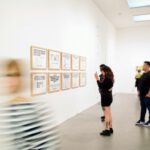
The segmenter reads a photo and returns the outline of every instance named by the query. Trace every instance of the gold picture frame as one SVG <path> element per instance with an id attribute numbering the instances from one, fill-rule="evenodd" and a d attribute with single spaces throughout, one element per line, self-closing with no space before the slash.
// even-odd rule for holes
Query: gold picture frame
<path id="1" fill-rule="evenodd" d="M 44 48 L 36 46 L 31 46 L 30 51 L 30 66 L 31 70 L 46 70 L 48 66 L 48 57 L 47 55 L 48 53 L 46 48 Z"/>
<path id="2" fill-rule="evenodd" d="M 71 70 L 71 54 L 62 52 L 61 55 L 61 62 L 62 60 L 61 64 L 61 68 L 64 72 L 64 70 L 69 70 L 67 71 Z"/>
<path id="3" fill-rule="evenodd" d="M 78 88 L 80 85 L 80 76 L 79 72 L 72 72 L 71 75 L 71 86 L 74 90 L 74 88 Z"/>
<path id="4" fill-rule="evenodd" d="M 62 65 L 61 62 L 61 52 L 54 50 L 48 49 L 48 66 L 49 70 L 60 70 Z"/>
<path id="5" fill-rule="evenodd" d="M 80 56 L 80 71 L 85 71 L 86 70 L 87 62 L 87 58 L 82 56 Z"/>
<path id="6" fill-rule="evenodd" d="M 63 90 L 67 90 L 71 89 L 71 73 L 69 72 L 64 72 L 66 73 L 62 73 L 61 82 L 61 89 Z"/>
<path id="7" fill-rule="evenodd" d="M 87 83 L 87 81 L 86 77 L 86 75 L 87 77 L 86 72 L 80 72 L 80 87 L 85 87 Z"/>
<path id="8" fill-rule="evenodd" d="M 47 92 L 48 78 L 47 80 L 48 74 L 47 73 L 37 72 L 33 72 L 32 74 L 31 72 L 31 77 L 30 81 L 31 85 L 31 96 L 34 96 L 47 94 Z M 41 87 L 41 92 L 40 90 Z"/>
<path id="9" fill-rule="evenodd" d="M 61 83 L 62 81 L 61 80 L 62 76 L 61 78 L 61 73 L 60 72 L 56 73 L 57 72 L 53 73 L 49 73 L 48 76 L 48 93 L 52 93 L 61 91 Z M 51 75 L 53 75 L 53 76 L 50 80 Z M 53 85 L 52 83 L 53 80 Z M 60 87 L 57 87 L 58 86 Z"/>
<path id="10" fill-rule="evenodd" d="M 71 69 L 74 71 L 79 71 L 80 65 L 80 57 L 76 55 L 72 55 L 71 58 Z"/>

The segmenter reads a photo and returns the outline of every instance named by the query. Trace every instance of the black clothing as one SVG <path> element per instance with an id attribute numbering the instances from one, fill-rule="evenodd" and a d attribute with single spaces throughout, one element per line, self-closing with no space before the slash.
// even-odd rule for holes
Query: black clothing
<path id="1" fill-rule="evenodd" d="M 140 99 L 141 106 L 141 110 L 140 121 L 145 122 L 145 118 L 147 107 L 145 101 L 146 96 L 148 93 L 150 89 L 150 71 L 148 72 L 143 74 L 140 79 L 139 84 Z"/>
<path id="2" fill-rule="evenodd" d="M 102 82 L 104 78 L 102 74 L 99 75 L 100 80 L 98 81 Z M 101 89 L 99 87 L 99 92 L 101 95 Z"/>
<path id="3" fill-rule="evenodd" d="M 101 97 L 101 106 L 104 107 L 109 107 L 111 104 L 113 100 L 112 93 L 106 95 L 102 94 Z"/>
<path id="4" fill-rule="evenodd" d="M 140 121 L 145 122 L 146 109 L 146 105 L 144 101 L 145 98 L 144 97 L 140 97 L 140 102 L 141 110 L 140 117 Z"/>
<path id="5" fill-rule="evenodd" d="M 99 75 L 100 81 L 101 83 L 103 80 L 104 79 L 102 74 Z"/>
<path id="6" fill-rule="evenodd" d="M 144 100 L 147 110 L 148 108 L 149 116 L 149 122 L 150 120 L 150 97 L 146 97 Z"/>
<path id="7" fill-rule="evenodd" d="M 136 86 L 139 91 L 139 88 L 140 78 L 136 78 L 135 84 L 135 88 Z"/>
<path id="8" fill-rule="evenodd" d="M 150 71 L 148 72 L 143 74 L 140 79 L 139 84 L 140 97 L 146 97 L 146 94 L 147 96 L 149 89 L 150 91 Z"/>
<path id="9" fill-rule="evenodd" d="M 104 78 L 106 79 L 102 79 L 104 80 L 100 82 L 98 79 L 97 83 L 100 90 L 101 98 L 101 104 L 103 107 L 110 106 L 113 100 L 112 92 L 111 88 L 113 87 L 113 81 L 111 79 L 107 78 Z"/>

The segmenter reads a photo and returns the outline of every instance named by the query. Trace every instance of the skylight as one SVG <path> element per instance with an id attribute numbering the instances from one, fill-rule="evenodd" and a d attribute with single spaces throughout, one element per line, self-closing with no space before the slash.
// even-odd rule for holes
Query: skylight
<path id="1" fill-rule="evenodd" d="M 150 6 L 150 0 L 127 0 L 128 2 L 129 7 L 132 8 L 141 7 Z"/>
<path id="2" fill-rule="evenodd" d="M 147 15 L 141 15 L 133 16 L 134 21 L 137 22 L 146 21 L 150 21 L 150 14 L 145 14 Z"/>

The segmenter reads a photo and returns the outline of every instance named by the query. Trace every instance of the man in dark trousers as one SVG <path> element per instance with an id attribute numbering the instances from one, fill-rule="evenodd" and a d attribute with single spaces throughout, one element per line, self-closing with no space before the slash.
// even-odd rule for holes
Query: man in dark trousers
<path id="1" fill-rule="evenodd" d="M 140 98 L 141 108 L 140 120 L 136 122 L 136 125 L 139 125 L 150 126 L 150 61 L 145 61 L 143 66 L 143 70 L 144 72 L 140 80 L 139 85 L 139 94 Z M 148 122 L 145 123 L 145 117 L 147 108 L 149 111 L 149 118 Z"/>

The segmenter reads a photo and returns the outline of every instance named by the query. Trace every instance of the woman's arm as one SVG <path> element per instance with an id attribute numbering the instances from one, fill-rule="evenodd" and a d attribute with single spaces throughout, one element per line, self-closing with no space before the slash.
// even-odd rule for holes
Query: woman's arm
<path id="1" fill-rule="evenodd" d="M 95 76 L 96 81 L 99 81 L 99 77 L 96 71 Z"/>
<path id="2" fill-rule="evenodd" d="M 101 83 L 99 79 L 99 77 L 96 71 L 95 76 L 95 78 L 97 82 L 98 87 L 100 88 L 101 87 Z"/>

